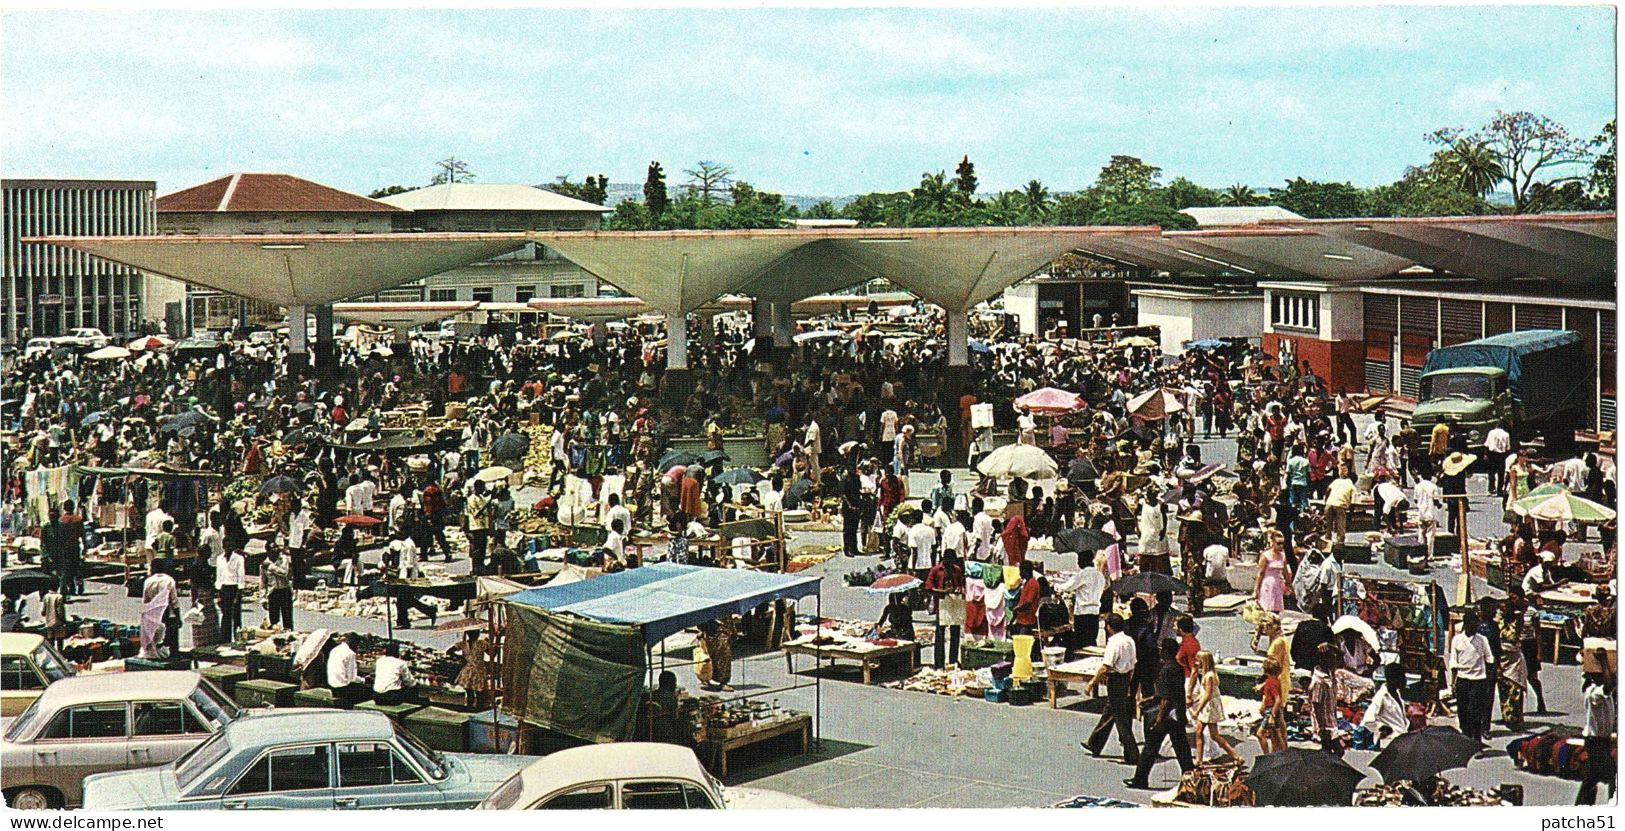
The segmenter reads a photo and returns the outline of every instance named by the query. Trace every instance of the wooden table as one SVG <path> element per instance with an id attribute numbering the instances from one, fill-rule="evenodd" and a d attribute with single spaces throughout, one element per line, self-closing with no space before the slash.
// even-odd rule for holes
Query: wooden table
<path id="1" fill-rule="evenodd" d="M 1095 676 L 1094 672 L 1085 672 L 1076 666 L 1082 661 L 1074 661 L 1068 663 L 1046 668 L 1046 680 L 1049 703 L 1052 709 L 1058 709 L 1058 692 L 1061 684 L 1070 683 L 1085 684 Z"/>
<path id="2" fill-rule="evenodd" d="M 719 738 L 708 738 L 703 747 L 709 751 L 712 764 L 717 768 L 720 778 L 728 775 L 728 754 L 734 750 L 789 734 L 800 734 L 801 753 L 805 754 L 809 749 L 812 720 L 811 715 L 803 713 L 784 721 Z"/>
<path id="3" fill-rule="evenodd" d="M 819 645 L 804 641 L 799 643 L 791 642 L 783 644 L 782 648 L 786 656 L 787 670 L 793 671 L 792 656 L 799 654 L 832 661 L 845 660 L 857 662 L 861 665 L 864 685 L 872 685 L 872 669 L 881 659 L 898 655 L 907 655 L 911 674 L 918 666 L 918 654 L 921 644 L 916 641 L 899 641 L 896 645 L 859 649 L 832 644 Z"/>

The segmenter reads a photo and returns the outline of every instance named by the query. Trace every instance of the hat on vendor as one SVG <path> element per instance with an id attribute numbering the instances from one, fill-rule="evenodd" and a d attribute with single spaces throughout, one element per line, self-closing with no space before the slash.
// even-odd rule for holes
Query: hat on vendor
<path id="1" fill-rule="evenodd" d="M 1450 454 L 1443 462 L 1442 467 L 1445 474 L 1452 476 L 1460 474 L 1474 463 L 1477 459 L 1476 455 L 1455 451 Z"/>

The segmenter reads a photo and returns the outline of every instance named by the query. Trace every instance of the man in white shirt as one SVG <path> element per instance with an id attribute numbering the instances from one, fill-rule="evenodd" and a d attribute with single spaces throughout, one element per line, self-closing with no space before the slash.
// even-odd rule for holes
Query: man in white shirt
<path id="1" fill-rule="evenodd" d="M 223 536 L 220 527 L 222 521 L 217 513 L 211 512 L 201 526 L 198 539 L 199 551 L 204 554 L 210 564 L 215 564 L 224 551 Z"/>
<path id="2" fill-rule="evenodd" d="M 1584 674 L 1582 683 L 1585 714 L 1582 737 L 1588 755 L 1576 801 L 1576 805 L 1591 805 L 1595 803 L 1597 786 L 1606 780 L 1610 786 L 1610 801 L 1615 796 L 1616 764 L 1612 757 L 1615 746 L 1613 739 L 1617 722 L 1614 684 L 1609 662 L 1603 650 L 1598 650 L 1597 661 L 1601 671 Z"/>
<path id="3" fill-rule="evenodd" d="M 373 508 L 373 499 L 376 492 L 376 485 L 372 483 L 365 473 L 361 473 L 359 479 L 352 484 L 346 489 L 345 496 L 348 509 L 352 514 L 369 514 Z"/>
<path id="4" fill-rule="evenodd" d="M 395 534 L 388 546 L 389 554 L 395 565 L 398 575 L 403 578 L 413 578 L 422 577 L 420 549 L 403 528 Z"/>
<path id="5" fill-rule="evenodd" d="M 404 703 L 411 699 L 417 682 L 408 663 L 399 657 L 399 645 L 393 641 L 385 644 L 385 653 L 375 661 L 375 675 L 372 687 L 376 703 L 387 706 Z"/>
<path id="6" fill-rule="evenodd" d="M 941 542 L 940 549 L 944 558 L 950 550 L 963 560 L 967 559 L 969 540 L 969 532 L 965 524 L 957 518 L 952 518 L 942 524 L 940 536 Z M 959 515 L 969 517 L 962 510 Z M 937 514 L 941 515 L 945 513 L 939 509 Z"/>
<path id="7" fill-rule="evenodd" d="M 1500 495 L 1505 495 L 1505 472 L 1507 459 L 1513 447 L 1510 433 L 1497 423 L 1485 436 L 1484 447 L 1487 457 L 1486 461 L 1489 481 L 1488 485 L 1491 492 Z"/>
<path id="8" fill-rule="evenodd" d="M 1125 764 L 1138 765 L 1139 749 L 1133 732 L 1134 706 L 1132 679 L 1137 662 L 1136 647 L 1132 638 L 1124 630 L 1127 622 L 1116 615 L 1108 615 L 1106 619 L 1107 638 L 1102 665 L 1086 686 L 1086 695 L 1092 696 L 1102 679 L 1107 683 L 1108 701 L 1106 711 L 1082 746 L 1094 756 L 1099 757 L 1114 727 L 1123 750 Z"/>
<path id="9" fill-rule="evenodd" d="M 304 549 L 309 535 L 314 523 L 312 516 L 299 499 L 295 498 L 290 510 L 286 543 L 294 566 L 293 587 L 297 588 L 303 585 L 307 566 Z"/>
<path id="10" fill-rule="evenodd" d="M 163 510 L 161 506 L 156 505 L 145 515 L 145 534 L 144 541 L 146 546 L 150 551 L 153 547 L 154 541 L 163 528 L 165 522 L 173 521 L 173 517 Z"/>
<path id="11" fill-rule="evenodd" d="M 1396 662 L 1388 665 L 1385 670 L 1385 683 L 1376 690 L 1359 724 L 1371 731 L 1380 743 L 1409 731 L 1410 725 L 1403 693 L 1406 683 L 1406 675 L 1401 665 Z"/>
<path id="12" fill-rule="evenodd" d="M 356 654 L 346 641 L 346 636 L 339 634 L 333 636 L 336 644 L 329 654 L 326 669 L 327 681 L 336 701 L 345 701 L 354 703 L 364 699 L 367 689 L 358 672 Z"/>
<path id="13" fill-rule="evenodd" d="M 1102 595 L 1108 585 L 1104 573 L 1105 555 L 1097 552 L 1089 564 L 1070 576 L 1055 588 L 1059 591 L 1072 593 L 1073 632 L 1068 644 L 1068 660 L 1079 649 L 1096 646 L 1099 632 L 1099 617 Z"/>
<path id="14" fill-rule="evenodd" d="M 923 511 L 920 519 L 908 532 L 907 540 L 911 558 L 904 568 L 927 568 L 935 565 L 936 555 L 937 532 L 931 526 Z"/>
<path id="15" fill-rule="evenodd" d="M 1459 729 L 1464 735 L 1481 741 L 1485 738 L 1482 734 L 1483 725 L 1489 723 L 1489 712 L 1493 699 L 1493 654 L 1485 637 L 1477 632 L 1478 614 L 1474 608 L 1463 612 L 1462 625 L 1450 640 L 1447 667 L 1453 678 Z"/>
<path id="16" fill-rule="evenodd" d="M 619 494 L 611 493 L 606 500 L 608 507 L 605 514 L 605 528 L 614 527 L 618 519 L 623 533 L 629 533 L 632 525 L 632 517 L 630 512 L 621 502 Z"/>
<path id="17" fill-rule="evenodd" d="M 1524 575 L 1521 586 L 1525 597 L 1533 599 L 1542 592 L 1556 586 L 1555 581 L 1551 578 L 1548 568 L 1548 561 L 1553 555 L 1543 553 L 1537 561 Z"/>
<path id="18" fill-rule="evenodd" d="M 975 512 L 970 536 L 974 546 L 973 559 L 980 561 L 988 561 L 992 554 L 992 543 L 994 524 L 994 518 L 985 507 Z"/>
<path id="19" fill-rule="evenodd" d="M 222 639 L 229 643 L 234 639 L 236 631 L 241 627 L 241 589 L 245 576 L 245 559 L 242 552 L 234 550 L 224 553 L 215 559 L 215 576 L 214 585 L 217 593 L 220 612 L 219 628 Z"/>
<path id="20" fill-rule="evenodd" d="M 1438 524 L 1443 514 L 1443 492 L 1437 483 L 1433 481 L 1433 471 L 1424 470 L 1418 473 L 1418 478 L 1413 490 L 1419 532 L 1428 552 L 1428 556 L 1433 556 Z"/>
<path id="21" fill-rule="evenodd" d="M 402 483 L 390 500 L 387 509 L 387 529 L 390 533 L 407 528 L 405 521 L 409 508 L 409 500 L 408 495 L 412 492 L 409 485 Z"/>

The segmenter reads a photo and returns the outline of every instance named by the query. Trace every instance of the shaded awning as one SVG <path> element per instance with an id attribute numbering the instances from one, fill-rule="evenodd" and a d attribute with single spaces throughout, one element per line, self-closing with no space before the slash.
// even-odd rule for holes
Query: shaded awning
<path id="1" fill-rule="evenodd" d="M 426 302 L 363 302 L 334 304 L 334 314 L 341 319 L 398 329 L 409 329 L 443 320 L 477 309 L 480 305 L 477 301 L 451 302 L 430 301 Z"/>
<path id="2" fill-rule="evenodd" d="M 743 614 L 777 599 L 796 599 L 818 593 L 821 578 L 814 576 L 782 575 L 736 569 L 724 569 L 663 563 L 628 570 L 570 584 L 531 589 L 508 596 L 504 602 L 581 616 L 598 622 L 641 625 L 646 643 L 653 644 L 686 628 L 734 614 Z"/>
<path id="3" fill-rule="evenodd" d="M 523 233 L 468 234 L 382 233 L 206 236 L 34 237 L 26 241 L 52 244 L 85 252 L 101 258 L 177 280 L 283 306 L 323 304 L 372 293 L 517 250 L 529 242 Z"/>
<path id="4" fill-rule="evenodd" d="M 1349 243 L 1385 251 L 1440 272 L 1497 280 L 1527 278 L 1548 279 L 1574 284 L 1589 284 L 1612 278 L 1617 265 L 1615 214 L 1531 214 L 1510 216 L 1299 220 L 1292 225 Z"/>

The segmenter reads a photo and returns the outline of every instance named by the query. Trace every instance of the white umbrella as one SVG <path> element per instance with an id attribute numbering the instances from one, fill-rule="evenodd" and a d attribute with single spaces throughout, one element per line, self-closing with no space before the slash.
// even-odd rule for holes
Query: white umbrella
<path id="1" fill-rule="evenodd" d="M 123 347 L 109 345 L 93 351 L 89 353 L 85 356 L 87 360 L 94 360 L 99 361 L 124 359 L 130 357 L 131 351 Z"/>
<path id="2" fill-rule="evenodd" d="M 796 343 L 804 343 L 812 341 L 839 338 L 843 336 L 843 332 L 836 330 L 817 330 L 807 332 L 799 333 L 793 336 L 792 340 Z"/>
<path id="3" fill-rule="evenodd" d="M 475 477 L 476 480 L 491 483 L 505 480 L 514 473 L 511 468 L 499 465 L 485 468 L 478 472 Z"/>
<path id="4" fill-rule="evenodd" d="M 1027 479 L 1054 479 L 1059 473 L 1057 464 L 1046 452 L 1037 446 L 1025 444 L 1013 444 L 998 448 L 986 456 L 977 466 L 977 470 L 984 475 L 1002 478 L 1021 477 Z"/>
<path id="5" fill-rule="evenodd" d="M 302 670 L 309 666 L 320 653 L 321 649 L 331 636 L 331 631 L 322 627 L 313 631 L 302 640 L 294 655 L 293 664 L 296 669 Z"/>
<path id="6" fill-rule="evenodd" d="M 1354 615 L 1343 615 L 1331 624 L 1332 633 L 1340 633 L 1351 630 L 1359 632 L 1364 640 L 1375 650 L 1380 649 L 1378 637 L 1374 629 L 1366 622 Z"/>

